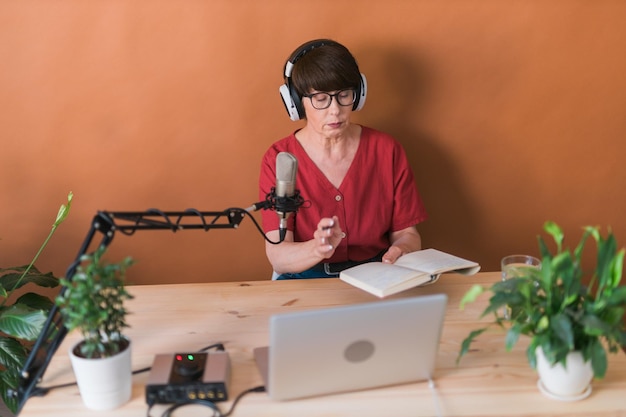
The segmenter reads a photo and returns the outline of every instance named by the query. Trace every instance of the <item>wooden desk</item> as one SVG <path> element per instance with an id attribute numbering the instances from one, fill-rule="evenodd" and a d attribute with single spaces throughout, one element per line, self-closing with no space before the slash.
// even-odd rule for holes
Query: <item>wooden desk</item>
<path id="1" fill-rule="evenodd" d="M 136 298 L 129 303 L 131 328 L 126 332 L 133 342 L 133 369 L 151 366 L 155 354 L 196 350 L 216 342 L 223 342 L 232 359 L 231 401 L 218 404 L 223 413 L 229 410 L 233 399 L 242 391 L 262 384 L 252 353 L 252 348 L 268 344 L 268 317 L 275 313 L 380 300 L 337 279 L 265 281 L 200 284 L 139 286 L 129 288 Z M 497 330 L 480 337 L 470 354 L 463 358 L 458 367 L 455 362 L 460 344 L 469 331 L 479 327 L 478 317 L 485 304 L 478 302 L 461 311 L 457 308 L 461 297 L 474 282 L 489 283 L 499 279 L 499 273 L 481 273 L 472 277 L 445 275 L 434 285 L 407 291 L 389 298 L 398 298 L 444 292 L 449 298 L 435 375 L 439 406 L 443 416 L 626 416 L 626 354 L 611 355 L 609 369 L 604 380 L 594 382 L 592 395 L 583 401 L 568 403 L 548 399 L 537 390 L 537 374 L 529 367 L 524 353 L 526 341 L 522 340 L 512 352 L 505 352 L 503 333 Z M 273 402 L 263 393 L 250 393 L 240 401 L 233 413 L 233 417 L 328 416 L 437 416 L 437 408 L 433 394 L 425 382 L 286 402 Z M 149 374 L 144 373 L 134 377 L 132 400 L 122 408 L 109 412 L 91 412 L 83 406 L 76 387 L 56 389 L 45 397 L 29 399 L 19 417 L 53 416 L 75 417 L 98 416 L 142 417 L 146 415 L 144 384 Z M 78 340 L 78 334 L 70 334 L 54 358 L 40 386 L 47 386 L 72 381 L 73 376 L 66 350 Z M 174 412 L 175 416 L 207 416 L 211 414 L 208 408 L 190 406 Z M 160 416 L 166 406 L 155 406 L 150 414 L 154 417 Z"/>

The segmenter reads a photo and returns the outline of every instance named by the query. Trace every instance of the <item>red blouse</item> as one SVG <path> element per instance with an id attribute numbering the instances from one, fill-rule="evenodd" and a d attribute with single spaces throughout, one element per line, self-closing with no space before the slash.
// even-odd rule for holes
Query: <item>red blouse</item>
<path id="1" fill-rule="evenodd" d="M 298 169 L 296 177 L 296 187 L 306 202 L 295 215 L 289 217 L 288 229 L 293 231 L 295 242 L 310 240 L 321 218 L 336 216 L 345 235 L 332 257 L 327 262 L 359 261 L 371 258 L 389 247 L 389 233 L 415 225 L 425 220 L 427 215 L 415 184 L 413 174 L 402 146 L 390 135 L 362 126 L 360 143 L 351 166 L 339 188 L 334 187 L 308 156 L 296 138 L 295 133 L 273 144 L 264 155 L 261 166 L 259 196 L 262 201 L 276 183 L 276 157 L 279 152 L 288 152 L 294 155 L 298 161 Z M 263 228 L 266 233 L 278 229 L 278 216 L 271 210 L 262 210 Z"/>

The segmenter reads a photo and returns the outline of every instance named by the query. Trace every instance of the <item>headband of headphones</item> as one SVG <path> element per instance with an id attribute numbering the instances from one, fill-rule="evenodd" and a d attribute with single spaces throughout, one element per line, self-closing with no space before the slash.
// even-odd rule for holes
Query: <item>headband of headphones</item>
<path id="1" fill-rule="evenodd" d="M 285 83 L 279 87 L 279 91 L 286 109 L 291 120 L 296 121 L 305 118 L 305 112 L 302 103 L 302 99 L 293 86 L 291 80 L 291 76 L 295 63 L 307 53 L 316 48 L 326 45 L 338 45 L 337 42 L 327 39 L 320 39 L 307 42 L 296 49 L 290 56 L 285 64 L 284 73 Z M 353 108 L 354 111 L 360 110 L 363 106 L 365 102 L 367 90 L 367 82 L 364 75 L 360 72 L 360 84 L 356 92 L 357 96 Z"/>

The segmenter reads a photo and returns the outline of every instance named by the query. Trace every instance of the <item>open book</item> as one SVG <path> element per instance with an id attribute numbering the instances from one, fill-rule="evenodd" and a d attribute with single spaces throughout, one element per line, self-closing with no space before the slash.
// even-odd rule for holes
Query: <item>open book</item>
<path id="1" fill-rule="evenodd" d="M 448 272 L 454 272 L 469 275 L 474 274 L 480 270 L 480 266 L 475 262 L 460 258 L 435 249 L 426 249 L 409 253 L 402 256 L 393 264 L 378 262 L 370 262 L 346 269 L 340 273 L 340 279 L 354 286 L 364 290 L 381 298 L 404 290 L 433 282 L 437 280 L 440 274 Z"/>

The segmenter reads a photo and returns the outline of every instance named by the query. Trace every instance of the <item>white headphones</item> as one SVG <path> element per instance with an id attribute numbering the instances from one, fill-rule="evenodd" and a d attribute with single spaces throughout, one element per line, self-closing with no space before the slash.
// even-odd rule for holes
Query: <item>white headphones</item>
<path id="1" fill-rule="evenodd" d="M 300 97 L 291 82 L 291 74 L 295 63 L 308 52 L 318 47 L 326 45 L 339 45 L 334 41 L 326 39 L 321 39 L 308 42 L 302 45 L 294 51 L 286 62 L 284 72 L 285 83 L 279 87 L 279 92 L 288 114 L 291 120 L 296 121 L 305 118 L 305 112 L 302 103 L 302 97 Z M 365 103 L 367 91 L 367 82 L 364 74 L 360 73 L 360 85 L 356 92 L 357 96 L 353 106 L 354 112 L 362 109 Z"/>

